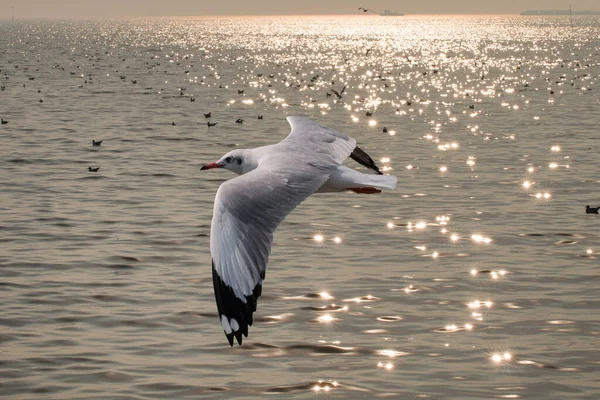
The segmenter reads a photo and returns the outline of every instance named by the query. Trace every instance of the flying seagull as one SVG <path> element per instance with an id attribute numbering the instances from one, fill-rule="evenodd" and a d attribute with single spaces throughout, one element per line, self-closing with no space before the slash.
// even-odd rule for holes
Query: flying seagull
<path id="1" fill-rule="evenodd" d="M 345 85 L 340 92 L 336 91 L 337 90 L 331 89 L 331 91 L 339 98 L 337 99 L 342 99 L 342 95 L 344 94 L 346 87 Z"/>
<path id="2" fill-rule="evenodd" d="M 377 14 L 377 12 L 373 10 L 364 8 L 363 7 L 359 7 L 358 10 L 363 12 L 364 13 L 368 13 L 366 12 L 370 11 L 374 13 Z"/>
<path id="3" fill-rule="evenodd" d="M 382 175 L 370 156 L 356 145 L 356 140 L 337 131 L 323 126 L 305 117 L 287 117 L 292 132 L 278 144 L 251 149 L 238 149 L 230 151 L 215 162 L 205 164 L 201 169 L 225 168 L 240 175 L 220 185 L 215 198 L 210 239 L 213 283 L 219 318 L 228 341 L 233 347 L 234 337 L 241 346 L 243 336 L 247 336 L 262 288 L 274 233 L 279 224 L 301 203 L 315 192 L 337 192 L 350 190 L 359 193 L 379 193 L 383 189 L 395 189 L 397 177 Z M 348 156 L 380 175 L 365 174 L 341 165 Z"/>

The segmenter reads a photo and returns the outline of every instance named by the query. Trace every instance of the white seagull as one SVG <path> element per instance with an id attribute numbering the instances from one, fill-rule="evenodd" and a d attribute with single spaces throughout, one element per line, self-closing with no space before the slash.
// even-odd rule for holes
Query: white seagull
<path id="1" fill-rule="evenodd" d="M 225 334 L 232 347 L 235 338 L 240 346 L 243 336 L 247 336 L 260 295 L 273 239 L 273 233 L 286 216 L 314 192 L 336 192 L 349 190 L 358 193 L 380 193 L 382 189 L 395 189 L 397 177 L 382 175 L 372 158 L 357 146 L 355 139 L 303 117 L 287 117 L 292 132 L 278 144 L 251 149 L 237 149 L 229 152 L 215 162 L 204 165 L 201 169 L 227 168 L 240 176 L 222 183 L 215 196 L 210 242 L 214 291 L 220 320 Z M 348 156 L 364 166 L 375 171 L 378 175 L 362 173 L 341 165 Z"/>

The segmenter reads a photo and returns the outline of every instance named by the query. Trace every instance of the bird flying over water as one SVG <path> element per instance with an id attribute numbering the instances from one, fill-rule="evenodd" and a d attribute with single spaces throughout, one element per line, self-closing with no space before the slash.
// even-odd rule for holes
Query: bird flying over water
<path id="1" fill-rule="evenodd" d="M 340 92 L 337 91 L 333 89 L 331 89 L 331 93 L 332 92 L 339 98 L 337 99 L 342 99 L 342 96 L 345 91 L 346 87 L 345 85 Z"/>
<path id="2" fill-rule="evenodd" d="M 376 14 L 378 14 L 377 12 L 371 9 L 363 8 L 364 7 L 359 7 L 358 10 L 364 12 L 362 13 L 366 13 L 370 11 Z"/>
<path id="3" fill-rule="evenodd" d="M 262 288 L 274 233 L 279 224 L 301 203 L 315 192 L 335 192 L 350 191 L 367 194 L 380 193 L 382 189 L 395 189 L 397 177 L 383 175 L 371 157 L 356 145 L 356 140 L 337 131 L 323 126 L 305 117 L 288 117 L 291 133 L 279 143 L 252 149 L 238 149 L 230 151 L 215 162 L 205 164 L 200 170 L 224 168 L 240 175 L 220 185 L 215 198 L 210 238 L 213 284 L 219 317 L 225 334 L 232 347 L 235 339 L 241 345 L 243 336 L 247 336 Z M 362 165 L 376 172 L 378 175 L 362 173 L 341 165 L 348 156 Z"/>

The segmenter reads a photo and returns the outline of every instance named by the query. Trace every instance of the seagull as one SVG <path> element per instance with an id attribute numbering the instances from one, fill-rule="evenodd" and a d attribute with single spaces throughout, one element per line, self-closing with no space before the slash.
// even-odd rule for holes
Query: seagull
<path id="1" fill-rule="evenodd" d="M 586 213 L 589 214 L 599 214 L 599 211 L 600 207 L 591 207 L 588 205 L 586 205 Z"/>
<path id="2" fill-rule="evenodd" d="M 92 143 L 93 141 L 93 146 L 101 146 L 101 143 L 104 141 L 100 140 L 102 141 L 97 141 L 93 140 Z"/>
<path id="3" fill-rule="evenodd" d="M 0 119 L 1 124 L 4 125 L 8 124 L 9 122 L 8 120 Z"/>
<path id="4" fill-rule="evenodd" d="M 333 89 L 331 89 L 331 93 L 332 92 L 339 98 L 337 99 L 342 99 L 342 95 L 344 94 L 346 87 L 345 85 L 340 92 L 337 91 Z"/>
<path id="5" fill-rule="evenodd" d="M 240 118 L 238 118 L 235 122 L 238 124 L 242 124 L 244 120 Z"/>
<path id="6" fill-rule="evenodd" d="M 280 143 L 252 149 L 238 149 L 228 152 L 217 161 L 202 165 L 201 170 L 224 168 L 240 175 L 221 184 L 215 197 L 210 239 L 214 291 L 220 322 L 230 345 L 234 345 L 234 337 L 241 346 L 243 336 L 247 337 L 262 289 L 274 232 L 280 223 L 301 203 L 315 192 L 333 192 L 350 191 L 367 194 L 380 193 L 382 189 L 396 189 L 397 177 L 383 175 L 371 157 L 357 146 L 354 139 L 305 117 L 291 116 L 287 118 L 292 132 Z M 379 175 L 366 174 L 341 165 L 348 156 Z"/>
<path id="7" fill-rule="evenodd" d="M 90 166 L 89 168 L 88 166 L 88 171 L 91 172 L 99 172 L 97 171 L 101 168 L 99 167 L 94 168 Z"/>
<path id="8" fill-rule="evenodd" d="M 217 123 L 215 123 L 207 122 L 207 126 L 210 128 L 211 127 L 213 127 L 217 125 Z"/>
<path id="9" fill-rule="evenodd" d="M 373 10 L 364 8 L 363 7 L 359 7 L 358 10 L 363 11 L 363 13 L 368 13 L 366 12 L 370 11 L 377 14 L 377 12 Z"/>
<path id="10" fill-rule="evenodd" d="M 207 118 L 211 118 L 211 112 L 207 113 L 204 113 L 204 117 Z"/>

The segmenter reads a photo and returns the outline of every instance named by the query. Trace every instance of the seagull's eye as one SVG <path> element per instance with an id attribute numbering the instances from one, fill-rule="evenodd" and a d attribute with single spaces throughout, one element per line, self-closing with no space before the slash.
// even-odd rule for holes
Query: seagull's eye
<path id="1" fill-rule="evenodd" d="M 228 163 L 231 163 L 232 161 L 232 157 L 228 157 L 224 160 Z"/>

